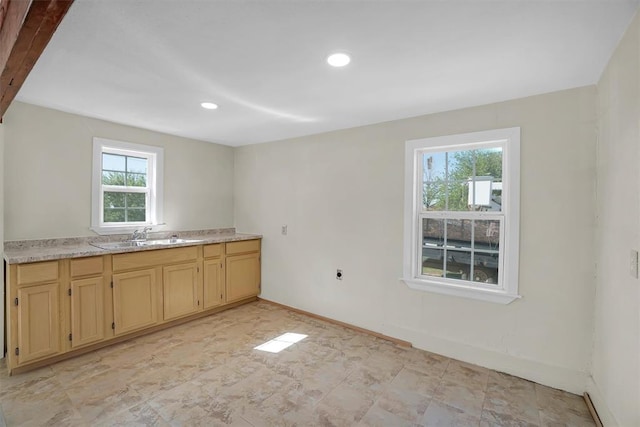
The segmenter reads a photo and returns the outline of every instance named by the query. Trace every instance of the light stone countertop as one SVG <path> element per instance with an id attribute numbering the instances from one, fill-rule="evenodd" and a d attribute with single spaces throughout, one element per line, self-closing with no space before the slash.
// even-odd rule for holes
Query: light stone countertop
<path id="1" fill-rule="evenodd" d="M 261 239 L 263 235 L 242 233 L 237 233 L 233 227 L 223 229 L 150 233 L 147 240 L 165 239 L 174 234 L 178 235 L 182 239 L 198 240 L 199 241 L 153 246 L 127 247 L 112 249 L 102 249 L 90 244 L 99 243 L 126 241 L 131 235 L 121 235 L 69 238 L 37 240 L 8 241 L 4 243 L 4 259 L 9 264 L 18 264 L 60 259 L 73 258 L 163 249 L 208 244 L 247 240 Z"/>

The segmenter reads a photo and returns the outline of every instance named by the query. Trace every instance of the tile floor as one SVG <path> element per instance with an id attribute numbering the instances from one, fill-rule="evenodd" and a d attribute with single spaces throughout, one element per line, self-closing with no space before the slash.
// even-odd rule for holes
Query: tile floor
<path id="1" fill-rule="evenodd" d="M 73 426 L 132 425 L 179 426 L 203 425 L 264 426 L 499 426 L 594 425 L 581 397 L 493 371 L 423 351 L 398 347 L 389 342 L 311 318 L 262 302 L 256 302 L 183 325 L 122 343 L 34 371 L 9 377 L 3 364 L 0 373 L 0 426 L 40 426 L 69 425 Z M 276 354 L 257 351 L 252 348 L 286 332 L 308 334 L 307 338 Z"/>

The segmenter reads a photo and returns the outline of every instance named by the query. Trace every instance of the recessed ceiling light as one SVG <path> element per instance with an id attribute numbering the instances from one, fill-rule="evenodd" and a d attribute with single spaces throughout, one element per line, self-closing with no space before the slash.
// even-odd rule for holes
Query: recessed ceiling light
<path id="1" fill-rule="evenodd" d="M 214 103 L 208 102 L 202 102 L 201 105 L 203 108 L 208 109 L 217 109 L 218 107 L 218 105 Z"/>
<path id="2" fill-rule="evenodd" d="M 327 61 L 331 66 L 336 67 L 341 67 L 345 66 L 349 64 L 351 59 L 350 56 L 345 53 L 335 53 L 330 55 L 327 59 Z"/>

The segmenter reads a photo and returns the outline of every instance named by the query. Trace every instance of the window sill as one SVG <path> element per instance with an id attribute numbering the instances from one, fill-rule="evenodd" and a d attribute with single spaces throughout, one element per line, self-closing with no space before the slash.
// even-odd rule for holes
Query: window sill
<path id="1" fill-rule="evenodd" d="M 483 289 L 467 286 L 443 284 L 428 281 L 414 278 L 402 278 L 401 280 L 410 288 L 416 290 L 436 293 L 473 299 L 502 304 L 508 304 L 522 297 L 516 294 L 511 294 L 504 290 L 499 290 Z"/>
<path id="2" fill-rule="evenodd" d="M 145 227 L 152 227 L 151 232 L 154 232 L 163 230 L 166 228 L 166 224 L 150 224 L 130 225 L 108 226 L 93 226 L 89 228 L 99 235 L 129 234 L 136 230 L 140 230 Z"/>

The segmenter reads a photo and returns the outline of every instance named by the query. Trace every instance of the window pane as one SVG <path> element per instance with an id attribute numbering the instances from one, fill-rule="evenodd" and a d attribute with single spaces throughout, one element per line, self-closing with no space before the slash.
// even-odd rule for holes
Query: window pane
<path id="1" fill-rule="evenodd" d="M 471 257 L 471 251 L 466 251 L 452 250 L 448 248 L 447 253 L 447 268 L 446 277 L 461 280 L 469 280 L 470 275 Z"/>
<path id="2" fill-rule="evenodd" d="M 102 184 L 107 185 L 118 185 L 122 186 L 125 185 L 125 174 L 122 172 L 102 171 Z"/>
<path id="3" fill-rule="evenodd" d="M 498 280 L 499 254 L 495 253 L 488 253 L 475 251 L 474 254 L 474 281 L 478 282 L 496 284 Z"/>
<path id="4" fill-rule="evenodd" d="M 431 211 L 440 211 L 445 210 L 446 200 L 445 195 L 445 191 L 446 187 L 444 181 L 438 181 L 440 182 L 435 182 L 424 184 L 423 199 L 423 209 Z"/>
<path id="5" fill-rule="evenodd" d="M 422 275 L 437 277 L 443 277 L 444 253 L 444 249 L 435 249 L 432 247 L 423 247 L 422 264 Z"/>
<path id="6" fill-rule="evenodd" d="M 500 233 L 500 220 L 475 220 L 474 242 L 476 251 L 499 251 Z"/>
<path id="7" fill-rule="evenodd" d="M 423 218 L 422 222 L 423 232 L 423 239 L 421 263 L 422 267 L 421 273 L 424 275 L 442 277 L 444 268 L 444 252 L 443 248 L 444 242 L 444 220 L 440 219 Z"/>
<path id="8" fill-rule="evenodd" d="M 470 210 L 483 211 L 492 210 L 491 194 L 492 190 L 492 182 L 491 178 L 485 177 L 474 177 L 468 184 L 469 191 L 468 192 L 468 203 Z"/>
<path id="9" fill-rule="evenodd" d="M 469 211 L 468 198 L 469 188 L 467 180 L 463 181 L 449 182 L 447 187 L 448 191 L 448 203 L 447 210 L 452 211 Z"/>
<path id="10" fill-rule="evenodd" d="M 502 182 L 502 148 L 499 147 L 494 148 L 475 150 L 475 155 L 476 159 L 475 162 L 476 176 L 483 176 L 492 177 L 494 181 Z"/>
<path id="11" fill-rule="evenodd" d="M 474 234 L 474 245 L 475 249 L 474 256 L 474 281 L 485 283 L 498 283 L 499 254 L 500 232 L 500 220 L 475 220 L 474 225 L 475 229 Z"/>
<path id="12" fill-rule="evenodd" d="M 131 157 L 127 157 L 127 172 L 130 172 L 146 174 L 147 172 L 147 159 L 143 158 Z"/>
<path id="13" fill-rule="evenodd" d="M 441 181 L 445 180 L 446 176 L 445 177 L 446 155 L 443 151 L 438 153 L 423 153 L 423 182 Z"/>
<path id="14" fill-rule="evenodd" d="M 105 206 L 104 213 L 104 221 L 105 223 L 112 222 L 124 222 L 125 220 L 125 211 L 122 207 L 122 209 L 116 209 L 106 208 Z"/>
<path id="15" fill-rule="evenodd" d="M 448 153 L 448 181 L 467 181 L 473 174 L 473 168 L 474 150 L 468 150 L 466 151 L 454 151 Z"/>
<path id="16" fill-rule="evenodd" d="M 461 248 L 470 252 L 472 247 L 471 244 L 472 240 L 471 239 L 473 223 L 472 220 L 460 219 L 447 219 L 446 241 L 447 249 L 456 249 Z"/>
<path id="17" fill-rule="evenodd" d="M 111 208 L 125 208 L 125 194 L 117 192 L 104 192 L 104 209 Z"/>
<path id="18" fill-rule="evenodd" d="M 126 193 L 126 206 L 130 208 L 145 208 L 146 204 L 146 193 Z"/>
<path id="19" fill-rule="evenodd" d="M 145 187 L 146 185 L 146 175 L 144 174 L 132 173 L 127 173 L 126 177 L 127 179 L 126 185 L 128 186 L 137 187 Z"/>
<path id="20" fill-rule="evenodd" d="M 447 219 L 446 236 L 447 257 L 446 270 L 446 277 L 461 280 L 470 280 L 471 276 L 472 242 L 473 221 L 468 219 Z"/>
<path id="21" fill-rule="evenodd" d="M 132 208 L 128 209 L 127 210 L 127 218 L 128 222 L 145 222 L 146 220 L 146 213 L 144 209 Z"/>
<path id="22" fill-rule="evenodd" d="M 125 160 L 125 156 L 112 154 L 102 153 L 102 169 L 105 170 L 116 171 L 120 171 L 125 172 L 125 167 L 126 162 Z"/>

